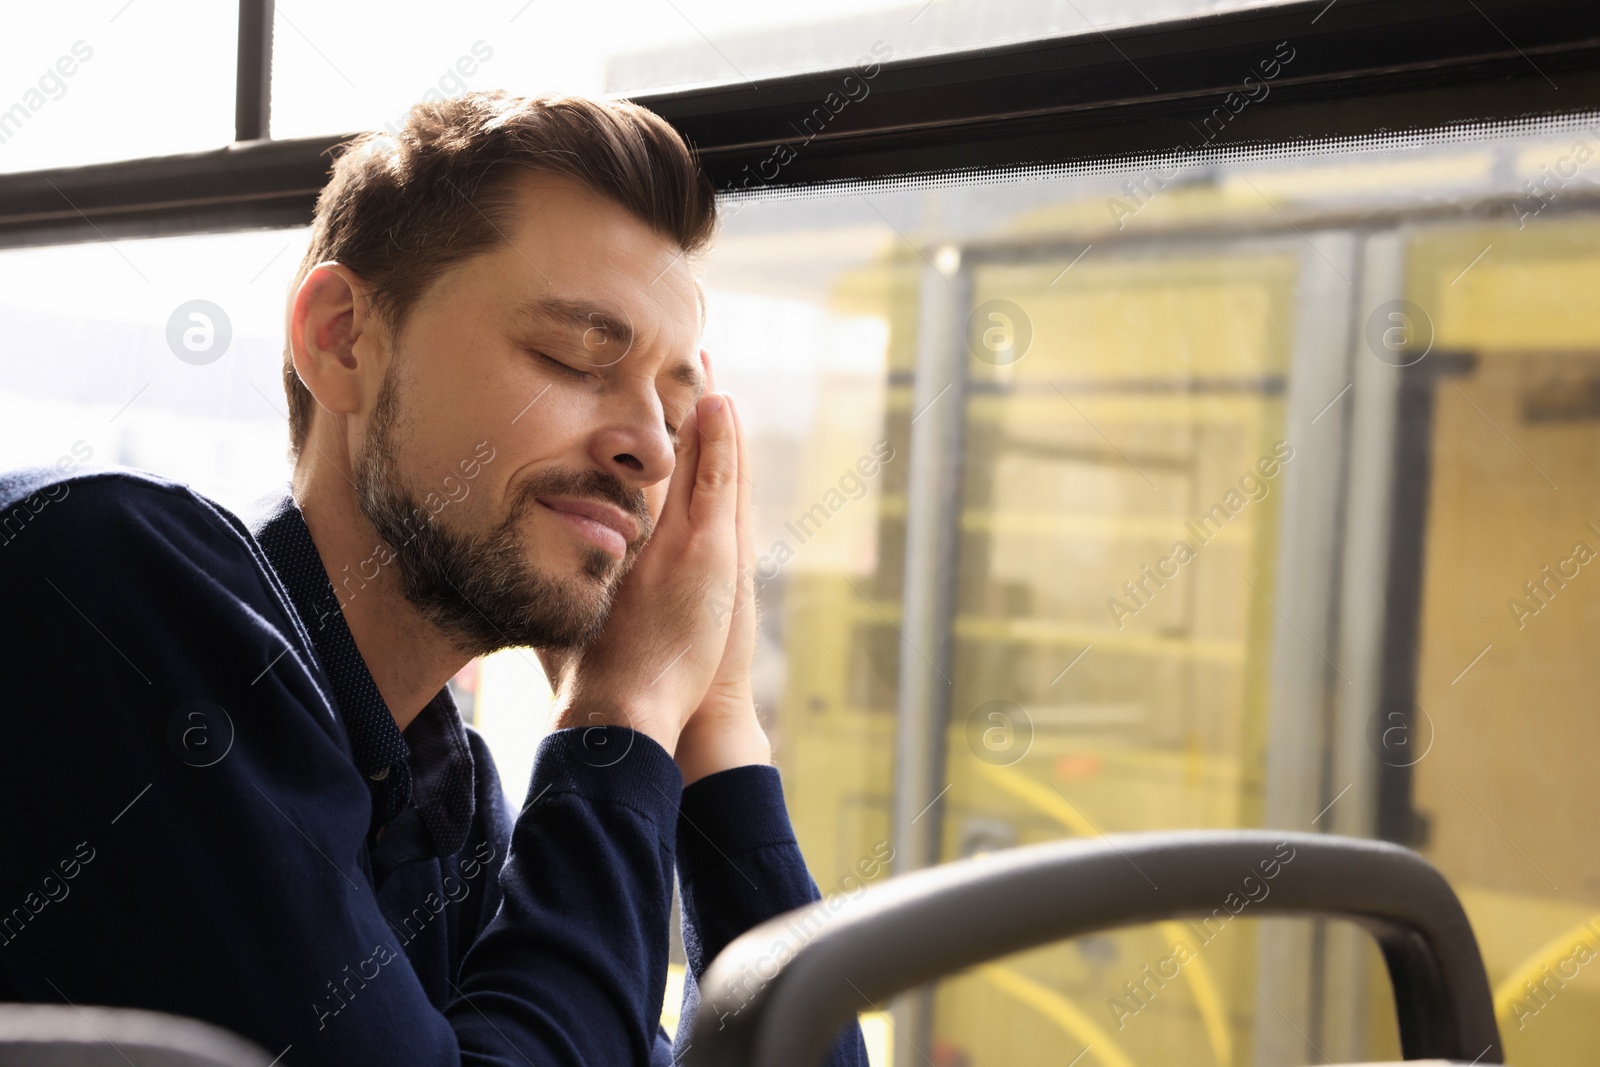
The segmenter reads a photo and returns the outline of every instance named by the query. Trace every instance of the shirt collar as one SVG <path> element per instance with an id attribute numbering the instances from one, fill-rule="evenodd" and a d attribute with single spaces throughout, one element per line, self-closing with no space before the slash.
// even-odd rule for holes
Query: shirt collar
<path id="1" fill-rule="evenodd" d="M 256 502 L 249 527 L 282 582 L 315 647 L 316 654 L 331 685 L 334 701 L 350 742 L 355 765 L 366 780 L 374 803 L 369 838 L 414 802 L 440 856 L 452 855 L 464 846 L 474 813 L 474 767 L 465 729 L 448 686 L 440 690 L 402 734 L 362 658 L 303 514 L 287 486 Z M 346 599 L 358 595 L 362 580 L 354 576 L 346 578 Z"/>

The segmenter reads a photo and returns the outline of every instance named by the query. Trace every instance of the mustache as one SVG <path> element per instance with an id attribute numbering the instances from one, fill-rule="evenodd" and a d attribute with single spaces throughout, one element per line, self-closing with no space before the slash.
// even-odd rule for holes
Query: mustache
<path id="1" fill-rule="evenodd" d="M 628 487 L 616 476 L 606 471 L 595 469 L 556 468 L 539 472 L 523 485 L 517 495 L 512 514 L 514 520 L 536 504 L 539 497 L 553 496 L 597 499 L 617 506 L 633 517 L 638 524 L 640 533 L 634 545 L 642 545 L 651 535 L 655 524 L 650 514 L 647 500 L 642 490 Z"/>

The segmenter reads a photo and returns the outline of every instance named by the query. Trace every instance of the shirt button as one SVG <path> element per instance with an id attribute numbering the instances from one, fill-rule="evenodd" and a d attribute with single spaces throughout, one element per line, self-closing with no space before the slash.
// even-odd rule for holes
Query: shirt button
<path id="1" fill-rule="evenodd" d="M 383 781 L 388 777 L 391 767 L 386 766 L 368 776 L 372 781 Z"/>

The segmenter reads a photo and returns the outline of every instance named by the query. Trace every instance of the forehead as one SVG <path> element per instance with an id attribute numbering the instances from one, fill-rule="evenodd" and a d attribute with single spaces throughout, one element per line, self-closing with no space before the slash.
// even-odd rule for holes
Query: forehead
<path id="1" fill-rule="evenodd" d="M 659 233 L 620 204 L 562 176 L 523 169 L 505 184 L 506 207 L 496 225 L 507 244 L 491 254 L 490 271 L 516 295 L 515 308 L 546 305 L 562 313 L 540 317 L 558 326 L 572 309 L 602 308 L 608 312 L 617 333 L 626 333 L 632 343 L 676 348 L 696 345 L 701 325 L 701 295 L 682 249 L 669 237 Z"/>

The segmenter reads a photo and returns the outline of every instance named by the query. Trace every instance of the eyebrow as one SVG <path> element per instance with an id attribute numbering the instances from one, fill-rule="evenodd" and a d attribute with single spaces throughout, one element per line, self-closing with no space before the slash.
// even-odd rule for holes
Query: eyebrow
<path id="1" fill-rule="evenodd" d="M 634 339 L 631 324 L 602 305 L 584 301 L 555 298 L 534 298 L 519 304 L 513 311 L 515 318 L 567 327 L 580 333 L 596 328 L 602 330 L 625 348 L 630 347 Z"/>
<path id="2" fill-rule="evenodd" d="M 695 404 L 699 401 L 706 391 L 706 380 L 702 369 L 697 365 L 687 362 L 682 362 L 674 365 L 668 372 L 669 377 L 693 391 Z"/>
<path id="3" fill-rule="evenodd" d="M 626 350 L 634 342 L 634 332 L 628 320 L 602 305 L 586 301 L 557 298 L 533 298 L 516 306 L 512 313 L 517 319 L 566 327 L 581 334 L 592 328 L 604 331 L 610 339 L 620 343 Z M 668 378 L 694 391 L 696 403 L 704 394 L 707 385 L 704 372 L 697 364 L 686 361 L 673 365 L 667 372 Z"/>

